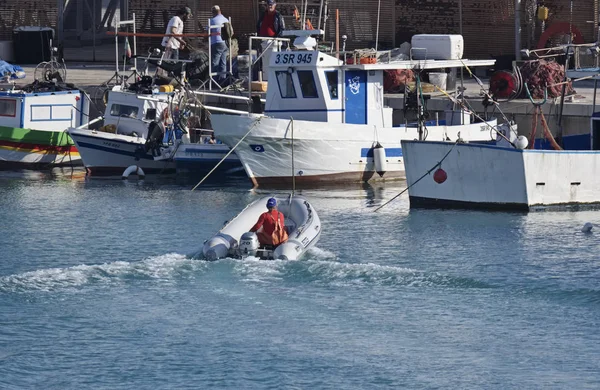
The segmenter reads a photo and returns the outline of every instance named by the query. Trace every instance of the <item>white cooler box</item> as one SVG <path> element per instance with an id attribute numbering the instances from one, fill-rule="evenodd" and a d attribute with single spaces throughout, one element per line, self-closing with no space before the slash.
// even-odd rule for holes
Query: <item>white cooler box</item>
<path id="1" fill-rule="evenodd" d="M 419 60 L 431 59 L 434 60 L 443 60 L 462 59 L 464 48 L 464 43 L 462 35 L 445 35 L 423 34 L 418 34 L 413 36 L 411 41 L 412 51 L 412 58 Z"/>

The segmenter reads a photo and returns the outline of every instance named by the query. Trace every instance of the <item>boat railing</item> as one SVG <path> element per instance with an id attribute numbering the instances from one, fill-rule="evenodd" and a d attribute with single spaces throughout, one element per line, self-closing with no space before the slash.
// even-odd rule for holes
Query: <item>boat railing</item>
<path id="1" fill-rule="evenodd" d="M 266 37 L 262 37 L 251 35 L 249 37 L 249 48 L 250 52 L 249 65 L 248 90 L 248 98 L 251 99 L 252 97 L 252 79 L 253 69 L 254 65 L 258 63 L 267 51 L 271 50 L 271 47 L 277 42 L 284 43 L 282 42 L 287 42 L 289 49 L 290 45 L 290 38 Z M 257 57 L 255 60 L 252 57 L 252 48 L 254 42 L 260 42 L 263 41 L 269 41 L 270 43 Z"/>
<path id="2" fill-rule="evenodd" d="M 548 48 L 534 49 L 524 49 L 520 51 L 524 56 L 530 59 L 539 59 L 554 58 L 562 56 L 572 56 L 573 60 L 571 70 L 579 70 L 595 68 L 600 68 L 600 45 L 599 41 L 594 43 L 578 44 L 568 44 L 560 45 Z"/>

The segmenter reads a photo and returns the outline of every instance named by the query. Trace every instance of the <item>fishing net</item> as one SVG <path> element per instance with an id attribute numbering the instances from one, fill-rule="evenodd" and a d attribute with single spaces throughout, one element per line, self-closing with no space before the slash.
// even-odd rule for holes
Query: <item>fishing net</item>
<path id="1" fill-rule="evenodd" d="M 563 85 L 555 85 L 563 82 L 565 75 L 564 66 L 553 61 L 538 60 L 526 62 L 520 67 L 523 80 L 527 85 L 533 99 L 543 99 L 546 88 L 548 93 L 549 98 L 561 97 Z M 565 94 L 570 95 L 575 93 L 571 81 L 566 84 Z M 520 98 L 528 98 L 524 89 Z"/>
<path id="2" fill-rule="evenodd" d="M 384 93 L 396 93 L 403 92 L 406 85 L 414 81 L 414 74 L 412 70 L 408 69 L 401 69 L 397 70 L 384 70 Z"/>

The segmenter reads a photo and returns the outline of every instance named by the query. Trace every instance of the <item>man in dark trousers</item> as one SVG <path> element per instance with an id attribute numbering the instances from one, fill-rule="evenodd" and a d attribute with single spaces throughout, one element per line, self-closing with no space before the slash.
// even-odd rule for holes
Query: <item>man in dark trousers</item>
<path id="1" fill-rule="evenodd" d="M 257 23 L 257 35 L 260 37 L 273 37 L 271 38 L 281 37 L 282 32 L 285 30 L 285 24 L 284 19 L 280 12 L 276 10 L 276 4 L 275 0 L 267 0 L 267 8 L 261 15 Z M 278 41 L 263 40 L 260 47 L 260 52 L 265 52 L 261 60 L 262 62 L 263 80 L 267 80 L 267 74 L 266 69 L 269 63 L 271 53 L 274 51 L 279 51 L 282 43 Z"/>

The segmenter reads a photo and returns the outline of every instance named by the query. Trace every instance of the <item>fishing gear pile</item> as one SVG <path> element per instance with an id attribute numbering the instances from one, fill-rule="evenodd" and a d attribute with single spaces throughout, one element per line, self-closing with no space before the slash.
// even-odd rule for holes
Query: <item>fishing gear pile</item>
<path id="1" fill-rule="evenodd" d="M 565 73 L 564 66 L 554 61 L 546 61 L 541 59 L 539 60 L 525 62 L 520 68 L 523 80 L 528 86 L 531 94 L 534 99 L 544 99 L 546 87 L 547 89 L 547 96 L 551 98 L 561 97 L 563 85 L 554 85 L 562 83 L 565 79 Z M 570 95 L 575 93 L 571 81 L 566 84 L 565 94 Z M 522 91 L 520 98 L 527 98 L 526 92 Z"/>

